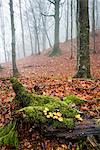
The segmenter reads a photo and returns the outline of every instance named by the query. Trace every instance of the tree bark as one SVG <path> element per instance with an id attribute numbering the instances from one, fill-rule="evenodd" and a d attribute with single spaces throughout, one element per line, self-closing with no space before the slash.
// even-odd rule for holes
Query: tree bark
<path id="1" fill-rule="evenodd" d="M 96 53 L 95 44 L 95 6 L 96 2 L 97 1 L 93 0 L 92 5 L 92 30 L 93 42 L 93 53 Z"/>
<path id="2" fill-rule="evenodd" d="M 88 0 L 80 0 L 78 1 L 79 5 L 79 30 L 80 30 L 79 33 L 79 44 L 80 48 L 79 51 L 78 60 L 79 64 L 78 69 L 76 76 L 76 77 L 85 78 L 89 78 L 91 77 L 90 70 L 90 61 L 89 46 L 89 19 L 88 4 Z"/>
<path id="3" fill-rule="evenodd" d="M 74 58 L 73 57 L 73 0 L 71 0 L 71 52 L 70 59 Z"/>
<path id="4" fill-rule="evenodd" d="M 56 0 L 55 9 L 55 29 L 54 38 L 55 36 L 54 42 L 54 46 L 53 51 L 57 52 L 55 53 L 59 52 L 59 0 Z"/>
<path id="5" fill-rule="evenodd" d="M 55 56 L 60 54 L 59 41 L 59 29 L 60 21 L 59 16 L 59 12 L 60 0 L 54 0 L 54 4 L 53 2 L 55 9 L 55 16 L 54 14 L 55 24 L 54 37 L 54 45 L 53 50 L 50 55 L 51 56 Z"/>
<path id="6" fill-rule="evenodd" d="M 66 40 L 65 40 L 67 43 L 68 39 L 68 35 L 69 23 L 69 0 L 67 0 L 67 22 L 66 35 Z"/>
<path id="7" fill-rule="evenodd" d="M 12 62 L 13 72 L 13 76 L 14 76 L 18 75 L 18 71 L 16 63 L 16 56 L 15 43 L 15 31 L 14 20 L 14 16 L 13 5 L 13 1 L 11 0 L 10 1 L 9 5 L 10 3 L 10 12 L 11 20 L 11 24 L 12 38 Z"/>

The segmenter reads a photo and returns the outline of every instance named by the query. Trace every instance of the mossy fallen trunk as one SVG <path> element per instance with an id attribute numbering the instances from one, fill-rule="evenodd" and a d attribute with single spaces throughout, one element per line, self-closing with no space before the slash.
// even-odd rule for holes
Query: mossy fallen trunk
<path id="1" fill-rule="evenodd" d="M 80 100 L 80 99 L 73 95 L 66 97 L 65 97 L 62 102 L 59 98 L 48 96 L 40 95 L 36 95 L 28 92 L 25 88 L 16 78 L 12 78 L 11 80 L 13 87 L 14 90 L 16 94 L 15 101 L 19 104 L 20 108 L 18 111 L 17 109 L 14 117 L 13 115 L 13 122 L 9 123 L 8 126 L 8 128 L 10 123 L 11 127 L 11 129 L 10 127 L 7 133 L 6 126 L 4 128 L 0 128 L 0 141 L 0 145 L 5 144 L 10 144 L 15 146 L 16 147 L 17 147 L 18 139 L 17 141 L 16 123 L 20 122 L 19 120 L 28 122 L 30 124 L 35 127 L 39 126 L 39 129 L 44 129 L 42 130 L 41 130 L 44 136 L 48 137 L 52 136 L 55 137 L 59 138 L 57 137 L 68 139 L 74 138 L 87 136 L 92 134 L 93 135 L 99 135 L 100 133 L 100 127 L 95 127 L 95 125 L 94 124 L 89 127 L 88 130 L 86 127 L 84 130 L 84 125 L 81 129 L 80 127 L 81 125 L 78 127 L 75 126 L 75 125 L 77 121 L 75 118 L 78 114 L 79 116 L 79 112 L 77 109 L 73 108 L 71 108 L 72 104 L 75 104 L 75 106 L 80 105 L 80 104 L 85 102 L 84 100 Z M 71 132 L 69 134 L 69 128 Z M 5 134 L 1 134 L 1 133 L 5 132 Z"/>
<path id="2" fill-rule="evenodd" d="M 72 128 L 74 127 L 75 119 L 75 115 L 79 114 L 78 113 L 78 111 L 76 109 L 72 108 L 69 107 L 66 101 L 62 101 L 58 98 L 49 96 L 39 95 L 32 94 L 27 91 L 23 86 L 16 78 L 12 78 L 11 80 L 13 87 L 14 90 L 16 94 L 16 99 L 19 103 L 21 105 L 22 109 L 18 110 L 18 112 L 23 112 L 23 116 L 29 121 L 33 121 L 38 124 L 46 124 L 48 126 L 56 127 L 58 128 L 63 127 Z"/>

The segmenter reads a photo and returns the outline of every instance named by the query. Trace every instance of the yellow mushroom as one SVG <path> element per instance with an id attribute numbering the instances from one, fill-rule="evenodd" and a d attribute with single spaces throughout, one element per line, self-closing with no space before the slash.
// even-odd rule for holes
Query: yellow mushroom
<path id="1" fill-rule="evenodd" d="M 63 122 L 63 118 L 61 117 L 60 117 L 57 119 L 61 122 Z"/>
<path id="2" fill-rule="evenodd" d="M 60 117 L 63 115 L 59 112 L 57 112 L 56 115 Z"/>

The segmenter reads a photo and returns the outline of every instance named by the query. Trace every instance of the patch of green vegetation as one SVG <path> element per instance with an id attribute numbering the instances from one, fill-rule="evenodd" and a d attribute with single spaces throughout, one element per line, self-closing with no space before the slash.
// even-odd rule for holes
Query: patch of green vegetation
<path id="1" fill-rule="evenodd" d="M 60 99 L 55 97 L 42 95 L 34 95 L 36 94 L 32 95 L 32 100 L 29 105 L 37 105 L 35 106 L 40 105 L 42 106 L 45 105 L 49 103 L 54 103 L 56 101 L 60 101 Z"/>
<path id="2" fill-rule="evenodd" d="M 79 105 L 85 103 L 85 101 L 80 99 L 80 98 L 75 95 L 70 95 L 68 96 L 63 98 L 63 101 L 67 103 L 65 104 L 76 103 L 74 104 Z"/>
<path id="3" fill-rule="evenodd" d="M 71 129 L 72 128 L 74 127 L 74 120 L 71 118 L 64 118 L 64 124 L 68 126 L 67 127 Z"/>
<path id="4" fill-rule="evenodd" d="M 24 113 L 24 118 L 27 118 L 29 122 L 33 120 L 35 123 L 44 124 L 51 125 L 55 127 L 56 126 L 59 126 L 59 124 L 64 125 L 68 127 L 70 126 L 70 128 L 74 126 L 70 124 L 74 124 L 74 121 L 72 121 L 76 115 L 78 114 L 77 110 L 69 107 L 68 104 L 70 104 L 65 102 L 67 101 L 62 101 L 58 98 L 49 96 L 40 95 L 32 94 L 27 91 L 26 90 L 21 83 L 20 84 L 16 78 L 12 79 L 11 80 L 11 81 L 13 85 L 14 90 L 16 94 L 16 98 L 20 103 L 20 104 L 22 107 L 23 108 L 18 111 L 23 111 Z M 73 97 L 70 97 L 70 102 L 73 98 Z M 70 119 L 68 121 L 68 118 L 72 118 Z M 74 100 L 76 100 L 75 97 L 74 97 Z M 67 121 L 62 121 L 65 120 Z M 71 123 L 68 122 L 70 122 L 71 120 Z M 58 122 L 58 125 L 57 124 Z"/>
<path id="5" fill-rule="evenodd" d="M 18 81 L 15 77 L 11 78 L 10 80 L 13 86 L 14 91 L 16 94 L 16 98 L 15 99 L 19 102 L 22 107 L 23 107 L 27 106 L 30 102 L 30 100 L 31 102 L 33 98 L 31 93 L 28 93 L 23 85 L 19 82 Z"/>
<path id="6" fill-rule="evenodd" d="M 5 126 L 0 128 L 0 146 L 5 145 L 10 145 L 15 146 L 16 150 L 18 146 L 18 142 L 17 133 L 15 129 L 16 123 L 11 121 L 10 123 Z"/>
<path id="7" fill-rule="evenodd" d="M 74 121 L 72 121 L 74 118 L 76 114 L 78 114 L 76 109 L 69 108 L 66 104 L 60 101 L 61 102 L 55 101 L 57 102 L 50 102 L 46 104 L 43 104 L 43 101 L 42 104 L 40 103 L 41 104 L 36 106 L 32 104 L 30 106 L 26 107 L 23 108 L 18 111 L 23 111 L 25 115 L 25 116 L 29 121 L 33 120 L 35 123 L 44 124 L 52 125 L 54 127 L 59 126 L 59 128 L 64 125 L 68 127 L 69 128 L 73 127 L 74 125 Z M 60 116 L 56 114 L 61 114 L 61 116 Z M 44 110 L 46 109 L 49 111 Z M 63 120 L 64 117 L 64 122 Z M 70 118 L 72 119 L 67 119 Z M 71 120 L 71 124 L 70 122 Z"/>
<path id="8" fill-rule="evenodd" d="M 40 106 L 27 106 L 29 107 L 25 107 L 17 111 L 19 112 L 23 111 L 25 114 L 25 118 L 29 119 L 28 120 L 28 121 L 32 120 L 36 122 L 34 123 L 45 123 L 46 122 L 46 118 L 43 114 L 43 108 Z"/>

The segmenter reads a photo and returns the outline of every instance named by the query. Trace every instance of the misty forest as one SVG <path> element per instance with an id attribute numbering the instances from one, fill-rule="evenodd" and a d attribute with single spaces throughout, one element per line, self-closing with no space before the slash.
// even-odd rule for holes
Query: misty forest
<path id="1" fill-rule="evenodd" d="M 0 0 L 0 150 L 100 150 L 100 0 Z"/>

